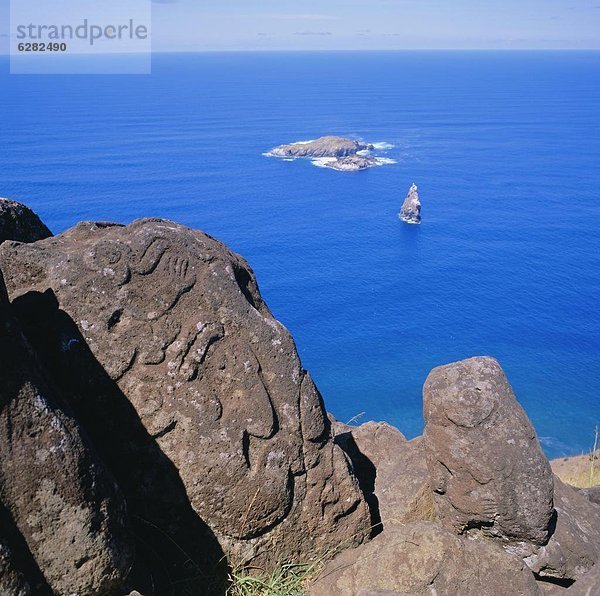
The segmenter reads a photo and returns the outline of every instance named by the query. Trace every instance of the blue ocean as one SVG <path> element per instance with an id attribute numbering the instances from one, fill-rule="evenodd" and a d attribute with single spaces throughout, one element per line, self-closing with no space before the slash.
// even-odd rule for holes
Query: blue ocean
<path id="1" fill-rule="evenodd" d="M 387 420 L 412 438 L 423 430 L 421 386 L 432 367 L 474 355 L 498 357 L 550 456 L 580 453 L 592 447 L 594 426 L 600 422 L 600 53 L 588 52 L 341 52 L 337 53 L 223 53 L 155 55 L 151 76 L 9 76 L 7 58 L 0 60 L 0 195 L 26 202 L 58 233 L 80 220 L 130 221 L 143 216 L 162 216 L 204 230 L 245 256 L 254 270 L 269 307 L 294 335 L 303 363 L 317 382 L 329 410 L 341 420 Z M 307 160 L 288 162 L 261 155 L 276 145 L 315 138 L 329 133 L 394 146 L 381 154 L 397 162 L 353 174 L 315 167 Z M 412 182 L 417 183 L 423 206 L 423 225 L 406 225 L 396 215 Z"/>

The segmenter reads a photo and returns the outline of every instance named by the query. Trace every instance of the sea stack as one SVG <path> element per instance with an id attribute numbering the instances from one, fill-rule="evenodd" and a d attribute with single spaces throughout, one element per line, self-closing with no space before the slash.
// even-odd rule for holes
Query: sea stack
<path id="1" fill-rule="evenodd" d="M 405 222 L 411 224 L 421 224 L 421 205 L 416 184 L 413 183 L 410 188 L 399 214 L 400 219 Z"/>

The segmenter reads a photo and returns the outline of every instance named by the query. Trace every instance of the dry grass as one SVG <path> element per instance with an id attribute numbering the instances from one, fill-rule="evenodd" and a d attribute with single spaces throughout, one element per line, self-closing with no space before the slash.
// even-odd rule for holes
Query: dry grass
<path id="1" fill-rule="evenodd" d="M 230 585 L 227 592 L 227 596 L 302 596 L 306 591 L 310 582 L 320 567 L 319 563 L 314 564 L 282 565 L 269 574 L 254 574 L 247 570 L 234 571 L 230 572 Z"/>
<path id="2" fill-rule="evenodd" d="M 592 454 L 587 454 L 564 458 L 559 458 L 551 461 L 552 471 L 564 482 L 578 488 L 588 488 L 592 486 L 600 485 L 600 450 L 595 451 L 595 458 L 592 463 Z M 592 464 L 594 464 L 593 469 L 593 473 L 591 476 Z"/>
<path id="3" fill-rule="evenodd" d="M 225 596 L 303 596 L 307 592 L 312 581 L 316 579 L 323 570 L 328 562 L 332 560 L 335 556 L 346 549 L 355 546 L 354 541 L 357 535 L 352 535 L 336 547 L 329 550 L 323 551 L 310 562 L 306 563 L 294 563 L 278 565 L 273 572 L 266 572 L 260 569 L 246 566 L 242 564 L 233 567 L 228 576 L 229 584 Z"/>

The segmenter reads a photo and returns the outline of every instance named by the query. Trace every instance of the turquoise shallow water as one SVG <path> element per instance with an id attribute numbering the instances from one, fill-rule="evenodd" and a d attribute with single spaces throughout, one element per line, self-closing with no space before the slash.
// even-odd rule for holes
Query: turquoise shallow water
<path id="1" fill-rule="evenodd" d="M 594 424 L 600 423 L 600 117 L 600 53 L 435 53 L 340 53 L 322 54 L 206 54 L 156 55 L 151 76 L 9 76 L 6 59 L 0 60 L 0 195 L 22 200 L 35 209 L 56 233 L 82 219 L 129 221 L 147 215 L 166 217 L 203 229 L 242 253 L 254 268 L 268 305 L 293 333 L 305 366 L 312 372 L 330 410 L 340 418 L 386 419 L 412 437 L 422 431 L 421 387 L 431 367 L 472 355 L 487 354 L 498 357 L 551 457 L 590 449 Z M 314 138 L 322 134 L 339 134 L 395 145 L 386 153 L 396 164 L 350 174 L 262 157 L 261 153 L 280 143 Z M 396 214 L 412 181 L 420 185 L 424 222 L 420 227 L 401 224 Z"/>

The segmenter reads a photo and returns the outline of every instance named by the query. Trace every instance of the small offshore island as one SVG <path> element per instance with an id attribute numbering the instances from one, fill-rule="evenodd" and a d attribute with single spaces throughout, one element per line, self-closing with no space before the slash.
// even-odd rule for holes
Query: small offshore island
<path id="1" fill-rule="evenodd" d="M 399 218 L 403 221 L 410 224 L 421 224 L 421 203 L 419 198 L 417 185 L 413 183 L 410 188 L 399 213 Z"/>
<path id="2" fill-rule="evenodd" d="M 372 144 L 336 136 L 324 136 L 314 140 L 303 141 L 277 146 L 265 154 L 266 156 L 282 158 L 286 160 L 305 159 L 310 159 L 313 164 L 319 167 L 324 167 L 341 171 L 358 171 L 367 169 L 372 167 L 395 163 L 392 159 L 372 155 L 372 152 L 378 149 L 388 149 L 393 146 L 384 143 Z"/>

